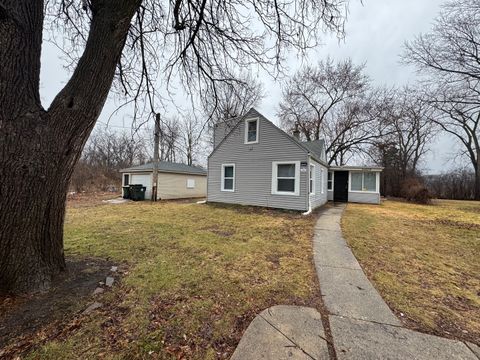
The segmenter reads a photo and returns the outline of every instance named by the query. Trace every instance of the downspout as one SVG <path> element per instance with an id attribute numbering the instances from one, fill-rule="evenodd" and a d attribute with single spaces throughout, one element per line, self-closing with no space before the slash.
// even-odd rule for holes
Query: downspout
<path id="1" fill-rule="evenodd" d="M 306 211 L 301 214 L 306 216 L 311 214 L 312 212 L 311 200 L 310 191 L 310 160 L 311 162 L 310 154 L 308 154 L 308 159 L 307 166 L 308 170 L 307 175 L 307 190 L 308 206 L 308 210 Z"/>

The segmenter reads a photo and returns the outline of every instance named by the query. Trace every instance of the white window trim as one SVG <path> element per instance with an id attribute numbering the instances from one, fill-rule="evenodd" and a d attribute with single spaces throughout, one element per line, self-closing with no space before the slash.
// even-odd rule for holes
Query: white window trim
<path id="1" fill-rule="evenodd" d="M 310 196 L 315 195 L 316 188 L 315 173 L 315 166 L 314 164 L 310 164 L 309 167 L 309 188 L 310 188 L 310 181 L 312 181 L 312 188 L 310 189 L 309 190 L 309 194 L 312 195 Z M 313 176 L 312 178 L 312 174 L 313 172 Z"/>
<path id="2" fill-rule="evenodd" d="M 374 191 L 360 190 L 352 190 L 351 185 L 352 184 L 351 177 L 352 173 L 363 173 L 361 174 L 368 173 L 373 173 L 370 171 L 349 171 L 349 179 L 348 190 L 349 192 L 358 193 L 364 193 L 377 194 L 380 192 L 379 189 L 380 183 L 379 178 L 380 172 L 372 172 L 376 174 L 376 190 Z M 364 177 L 362 174 L 362 189 L 363 187 Z"/>
<path id="3" fill-rule="evenodd" d="M 282 195 L 299 196 L 300 192 L 300 161 L 276 161 L 272 163 L 272 184 L 271 193 L 274 195 Z M 278 191 L 277 188 L 277 180 L 278 166 L 283 164 L 295 164 L 295 183 L 294 192 Z"/>
<path id="4" fill-rule="evenodd" d="M 259 119 L 258 117 L 256 118 L 250 118 L 245 120 L 245 125 L 244 123 L 245 128 L 244 141 L 245 144 L 251 144 L 258 143 L 259 141 Z M 256 121 L 256 140 L 254 141 L 248 141 L 248 123 L 255 121 Z"/>
<path id="5" fill-rule="evenodd" d="M 333 193 L 334 189 L 334 177 L 335 171 L 328 171 L 327 169 L 327 191 L 332 191 Z M 329 173 L 333 174 L 332 175 L 331 184 L 332 184 L 332 188 L 330 189 L 328 189 L 328 181 L 329 183 L 328 178 L 328 172 Z"/>
<path id="6" fill-rule="evenodd" d="M 193 178 L 187 178 L 186 183 L 186 188 L 189 189 L 195 189 L 196 183 L 195 179 Z M 189 186 L 189 182 L 193 183 L 193 185 Z"/>
<path id="7" fill-rule="evenodd" d="M 221 191 L 228 192 L 234 192 L 235 190 L 235 183 L 236 173 L 235 164 L 233 163 L 229 164 L 222 164 L 221 173 Z M 231 189 L 226 189 L 224 188 L 225 172 L 225 167 L 229 167 L 232 166 L 233 168 L 233 188 Z"/>

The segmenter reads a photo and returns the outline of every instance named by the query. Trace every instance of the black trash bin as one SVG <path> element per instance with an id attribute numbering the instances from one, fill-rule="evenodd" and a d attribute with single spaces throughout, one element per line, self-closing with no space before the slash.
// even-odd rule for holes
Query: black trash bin
<path id="1" fill-rule="evenodd" d="M 145 187 L 141 184 L 132 184 L 134 185 L 130 185 L 130 199 L 137 201 L 145 200 L 145 195 L 146 187 Z"/>
<path id="2" fill-rule="evenodd" d="M 123 198 L 126 199 L 130 199 L 130 187 L 128 186 L 123 186 Z"/>

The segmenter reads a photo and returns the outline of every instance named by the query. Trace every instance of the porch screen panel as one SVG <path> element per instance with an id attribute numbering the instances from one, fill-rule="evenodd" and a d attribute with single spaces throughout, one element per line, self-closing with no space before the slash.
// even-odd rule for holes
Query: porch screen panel
<path id="1" fill-rule="evenodd" d="M 352 172 L 351 175 L 351 190 L 354 191 L 362 191 L 362 173 Z"/>
<path id="2" fill-rule="evenodd" d="M 368 172 L 364 173 L 364 191 L 376 191 L 376 174 L 371 172 Z"/>

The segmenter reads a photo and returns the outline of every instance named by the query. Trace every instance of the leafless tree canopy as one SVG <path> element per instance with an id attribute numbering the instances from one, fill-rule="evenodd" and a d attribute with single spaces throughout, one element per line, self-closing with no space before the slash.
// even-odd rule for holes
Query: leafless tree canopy
<path id="1" fill-rule="evenodd" d="M 434 197 L 446 199 L 469 200 L 473 200 L 475 195 L 475 173 L 467 168 L 460 167 L 456 169 L 450 169 L 437 175 L 429 175 L 425 176 L 425 181 L 428 188 Z"/>
<path id="2" fill-rule="evenodd" d="M 149 112 L 154 113 L 166 96 L 157 90 L 159 86 L 173 92 L 180 83 L 188 93 L 199 97 L 201 103 L 208 104 L 209 116 L 227 109 L 217 110 L 216 100 L 230 92 L 235 96 L 250 95 L 254 84 L 246 81 L 239 73 L 244 69 L 248 72 L 253 68 L 262 68 L 274 73 L 283 71 L 282 61 L 287 50 L 292 49 L 302 52 L 317 45 L 324 31 L 334 31 L 339 37 L 343 36 L 343 28 L 348 0 L 297 1 L 283 0 L 277 1 L 203 0 L 198 2 L 191 0 L 136 0 L 139 4 L 131 23 L 123 52 L 117 67 L 114 90 L 128 102 L 135 102 L 135 114 Z M 74 1 L 70 0 L 49 0 L 46 6 L 52 37 L 69 59 L 69 65 L 74 68 L 86 44 L 92 18 L 101 6 L 101 2 L 93 0 Z"/>
<path id="3" fill-rule="evenodd" d="M 346 164 L 354 152 L 362 149 L 365 144 L 370 143 L 379 136 L 378 107 L 375 99 L 377 95 L 375 91 L 371 91 L 368 78 L 364 73 L 364 67 L 355 65 L 350 59 L 339 62 L 335 62 L 329 58 L 324 61 L 320 61 L 317 66 L 309 66 L 296 73 L 284 88 L 279 114 L 282 126 L 286 131 L 291 132 L 297 127 L 304 139 L 308 141 L 325 138 L 328 162 L 333 164 L 342 165 Z"/>
<path id="4" fill-rule="evenodd" d="M 422 159 L 430 149 L 429 147 L 436 134 L 435 124 L 431 120 L 433 113 L 431 106 L 423 101 L 417 89 L 405 87 L 401 90 L 396 89 L 389 92 L 385 101 L 386 106 L 384 116 L 385 116 L 384 122 L 391 128 L 387 136 L 382 137 L 382 141 L 394 145 L 397 150 L 398 162 L 401 178 L 405 178 L 408 174 L 414 174 L 418 171 L 419 164 Z"/>
<path id="5" fill-rule="evenodd" d="M 131 134 L 124 131 L 122 132 L 100 129 L 91 135 L 72 176 L 71 183 L 71 189 L 78 192 L 82 191 L 95 190 L 106 191 L 114 187 L 118 190 L 120 183 L 119 170 L 125 168 L 145 163 L 148 159 L 147 142 L 139 133 Z"/>
<path id="6" fill-rule="evenodd" d="M 431 119 L 446 132 L 458 140 L 462 145 L 464 154 L 470 159 L 476 175 L 476 199 L 480 199 L 480 51 L 480 3 L 475 0 L 453 0 L 442 7 L 442 11 L 430 33 L 418 36 L 414 41 L 406 45 L 404 60 L 408 63 L 415 64 L 421 73 L 425 88 L 424 100 L 438 111 Z"/>
<path id="7" fill-rule="evenodd" d="M 249 75 L 240 75 L 239 78 L 241 85 L 233 84 L 226 82 L 219 84 L 216 91 L 216 96 L 208 97 L 204 99 L 203 105 L 203 109 L 206 117 L 210 117 L 209 125 L 214 125 L 221 122 L 224 122 L 232 118 L 245 114 L 251 108 L 258 105 L 264 96 L 263 84 Z"/>

